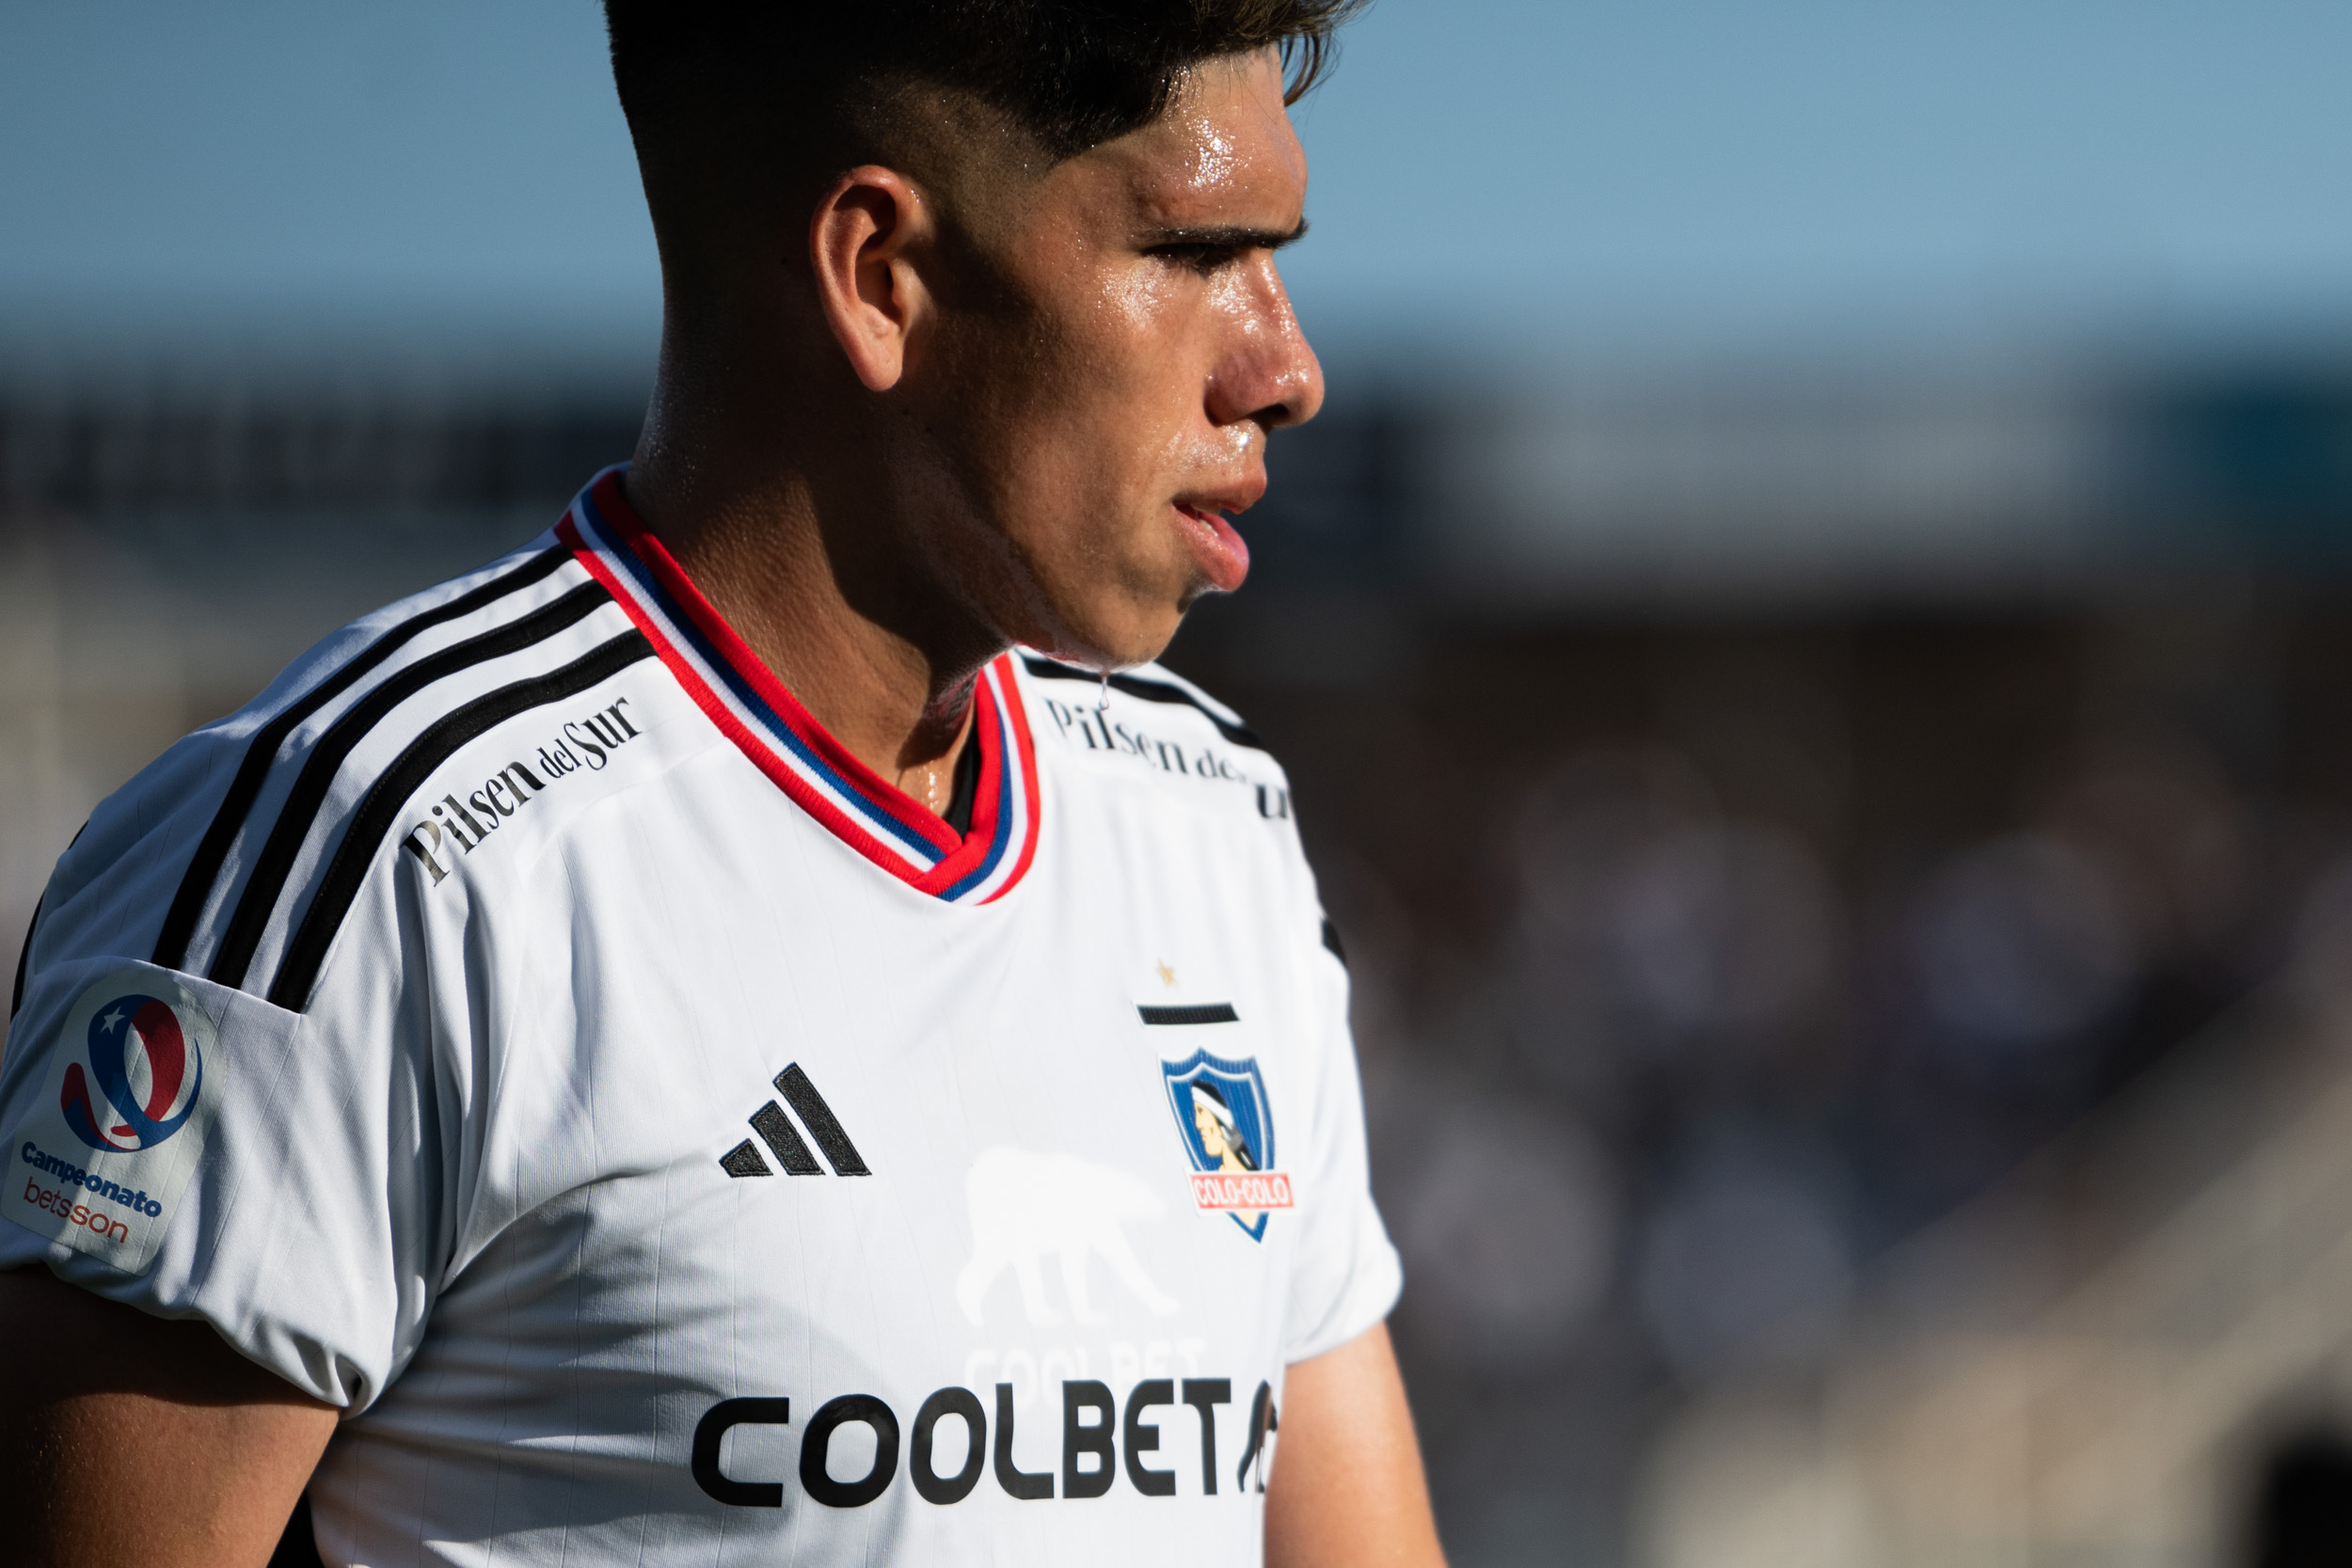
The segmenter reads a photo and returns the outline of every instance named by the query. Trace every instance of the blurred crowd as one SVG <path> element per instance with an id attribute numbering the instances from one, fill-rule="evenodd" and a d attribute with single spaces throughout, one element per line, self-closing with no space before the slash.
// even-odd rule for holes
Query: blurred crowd
<path id="1" fill-rule="evenodd" d="M 1489 626 L 1426 619 L 1375 680 L 1300 689 L 1266 679 L 1239 610 L 1190 631 L 1172 660 L 1230 694 L 1292 765 L 1303 824 L 1352 955 L 1379 1196 L 1409 1272 L 1398 1320 L 1451 1542 L 1473 1561 L 1617 1560 L 1652 1440 L 1681 1402 L 1711 1387 L 1814 1370 L 1841 1347 L 1857 1282 L 1890 1247 L 1981 1193 L 2248 992 L 2352 897 L 2324 726 L 2339 613 L 2321 601 L 2250 590 L 2228 609 L 2199 598 L 1901 620 L 1846 615 L 1763 625 Z"/>

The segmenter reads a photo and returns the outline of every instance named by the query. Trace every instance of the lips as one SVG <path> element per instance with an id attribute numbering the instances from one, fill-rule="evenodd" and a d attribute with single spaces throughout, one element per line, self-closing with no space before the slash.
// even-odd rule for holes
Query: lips
<path id="1" fill-rule="evenodd" d="M 1229 593 L 1236 591 L 1248 575 L 1250 561 L 1248 546 L 1216 508 L 1189 502 L 1176 502 L 1171 505 L 1180 530 L 1203 574 L 1216 590 Z"/>

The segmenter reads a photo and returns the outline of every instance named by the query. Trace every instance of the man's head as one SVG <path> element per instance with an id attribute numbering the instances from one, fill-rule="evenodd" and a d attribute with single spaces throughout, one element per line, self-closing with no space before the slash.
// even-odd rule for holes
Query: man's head
<path id="1" fill-rule="evenodd" d="M 1239 585 L 1248 552 L 1224 520 L 1262 494 L 1266 432 L 1312 417 L 1322 384 L 1273 264 L 1273 250 L 1303 229 L 1305 159 L 1284 112 L 1326 56 L 1332 26 L 1360 0 L 955 0 L 763 8 L 608 0 L 615 64 L 662 250 L 667 314 L 664 375 L 727 385 L 728 420 L 774 422 L 768 437 L 804 469 L 820 515 L 864 518 L 857 537 L 827 537 L 836 575 L 889 619 L 893 605 L 947 597 L 974 628 L 1096 664 L 1131 663 L 1156 655 L 1199 594 Z"/>

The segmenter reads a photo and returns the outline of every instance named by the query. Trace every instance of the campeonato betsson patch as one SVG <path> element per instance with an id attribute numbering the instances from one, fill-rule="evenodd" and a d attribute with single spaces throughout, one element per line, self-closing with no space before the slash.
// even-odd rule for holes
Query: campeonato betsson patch
<path id="1" fill-rule="evenodd" d="M 0 1216 L 133 1275 L 148 1267 L 201 1157 L 220 1091 L 221 1056 L 212 1021 L 190 992 L 161 970 L 129 968 L 89 987 L 69 1012 L 54 1046 L 46 1086 L 11 1142 L 15 1157 L 0 1188 Z"/>

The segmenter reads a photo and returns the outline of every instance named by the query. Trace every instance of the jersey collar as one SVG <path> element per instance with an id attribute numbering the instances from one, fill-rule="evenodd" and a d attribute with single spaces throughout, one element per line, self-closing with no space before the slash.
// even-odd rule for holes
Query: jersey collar
<path id="1" fill-rule="evenodd" d="M 970 831 L 961 836 L 943 819 L 882 779 L 827 733 L 723 620 L 626 503 L 618 466 L 602 472 L 578 496 L 556 533 L 628 613 L 678 682 L 715 724 L 801 808 L 866 859 L 916 889 L 949 902 L 978 905 L 999 897 L 1021 879 L 1033 860 L 1039 831 L 1039 793 L 1034 752 L 1009 654 L 986 666 L 977 683 L 972 743 L 979 746 L 980 768 Z"/>

